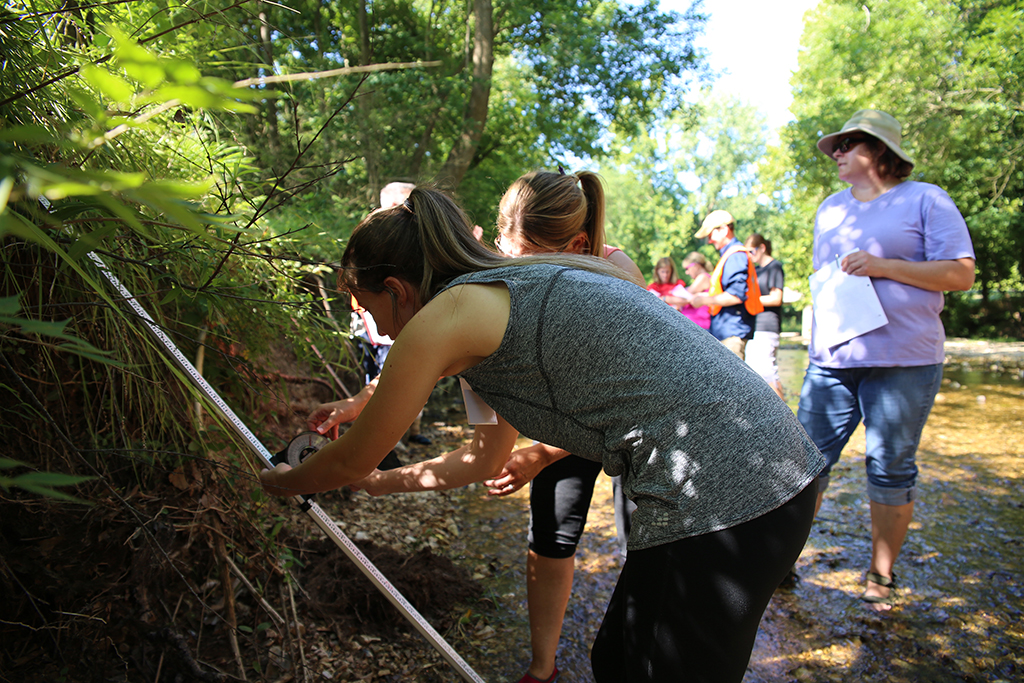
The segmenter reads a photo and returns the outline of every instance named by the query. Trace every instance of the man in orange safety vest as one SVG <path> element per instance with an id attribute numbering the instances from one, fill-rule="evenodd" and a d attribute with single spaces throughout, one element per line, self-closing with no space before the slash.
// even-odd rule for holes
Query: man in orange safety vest
<path id="1" fill-rule="evenodd" d="M 695 236 L 698 239 L 707 239 L 720 253 L 721 257 L 711 277 L 711 287 L 707 293 L 695 295 L 690 303 L 695 307 L 707 305 L 711 314 L 710 332 L 741 359 L 745 359 L 746 341 L 753 337 L 755 316 L 763 310 L 760 300 L 760 291 L 753 261 L 744 245 L 734 235 L 735 221 L 731 214 L 724 210 L 716 210 L 707 215 Z"/>

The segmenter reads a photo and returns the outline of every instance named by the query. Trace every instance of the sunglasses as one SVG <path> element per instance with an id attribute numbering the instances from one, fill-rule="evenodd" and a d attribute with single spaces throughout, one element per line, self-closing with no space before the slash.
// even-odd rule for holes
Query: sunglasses
<path id="1" fill-rule="evenodd" d="M 870 139 L 866 137 L 848 137 L 837 143 L 833 148 L 833 154 L 837 151 L 843 154 L 845 154 L 857 145 L 864 142 L 866 142 Z"/>

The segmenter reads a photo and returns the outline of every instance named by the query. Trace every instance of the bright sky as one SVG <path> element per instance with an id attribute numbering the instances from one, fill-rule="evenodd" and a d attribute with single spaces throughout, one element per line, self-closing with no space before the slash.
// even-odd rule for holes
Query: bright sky
<path id="1" fill-rule="evenodd" d="M 710 16 L 703 35 L 696 44 L 707 50 L 711 66 L 714 70 L 728 72 L 715 83 L 715 91 L 724 94 L 732 94 L 750 103 L 767 115 L 769 128 L 773 131 L 793 119 L 788 110 L 792 99 L 789 82 L 792 72 L 796 70 L 799 44 L 803 28 L 803 14 L 816 5 L 818 0 L 704 0 L 703 11 Z M 663 9 L 684 12 L 689 5 L 689 0 L 662 0 Z"/>

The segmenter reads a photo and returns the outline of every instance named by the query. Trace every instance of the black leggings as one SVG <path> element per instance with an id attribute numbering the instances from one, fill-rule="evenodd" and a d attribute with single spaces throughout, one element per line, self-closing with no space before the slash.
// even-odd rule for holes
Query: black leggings
<path id="1" fill-rule="evenodd" d="M 530 484 L 530 511 L 529 548 L 542 557 L 559 559 L 573 557 L 585 526 L 596 480 L 602 469 L 602 463 L 591 461 L 572 454 L 545 467 Z"/>
<path id="2" fill-rule="evenodd" d="M 731 528 L 629 553 L 590 655 L 595 679 L 599 683 L 632 683 L 640 681 L 741 682 L 751 653 L 760 619 L 773 593 L 797 559 L 807 539 L 814 514 L 816 489 L 813 483 L 784 505 L 755 519 Z"/>

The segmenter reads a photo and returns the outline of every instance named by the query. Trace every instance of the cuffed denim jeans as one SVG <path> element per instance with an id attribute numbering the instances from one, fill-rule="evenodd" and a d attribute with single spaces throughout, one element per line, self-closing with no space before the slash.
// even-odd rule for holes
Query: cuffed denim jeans
<path id="1" fill-rule="evenodd" d="M 903 505 L 916 499 L 916 454 L 922 431 L 941 383 L 942 365 L 904 367 L 826 368 L 811 364 L 807 369 L 799 403 L 798 418 L 811 438 L 825 456 L 828 464 L 819 476 L 819 492 L 827 488 L 830 471 L 860 421 L 865 423 L 867 488 L 870 501 L 887 505 Z"/>

